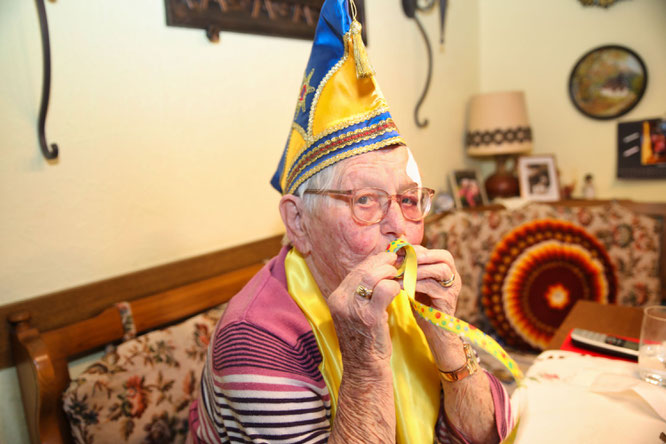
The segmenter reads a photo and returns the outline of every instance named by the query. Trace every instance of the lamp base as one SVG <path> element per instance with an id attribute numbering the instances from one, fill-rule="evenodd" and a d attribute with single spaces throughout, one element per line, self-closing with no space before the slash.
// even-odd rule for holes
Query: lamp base
<path id="1" fill-rule="evenodd" d="M 495 172 L 485 180 L 485 186 L 488 199 L 491 200 L 498 197 L 502 197 L 502 198 L 518 196 L 519 194 L 519 183 L 517 178 L 512 174 L 508 172 Z"/>

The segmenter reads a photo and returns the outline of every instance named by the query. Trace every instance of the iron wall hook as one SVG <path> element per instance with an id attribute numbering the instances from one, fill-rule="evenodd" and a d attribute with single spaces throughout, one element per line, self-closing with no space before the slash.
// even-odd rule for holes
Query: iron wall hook
<path id="1" fill-rule="evenodd" d="M 419 118 L 419 111 L 429 90 L 432 76 L 432 52 L 431 45 L 424 28 L 417 16 L 413 17 L 424 39 L 426 46 L 426 50 L 428 58 L 428 69 L 426 81 L 423 92 L 416 105 L 414 112 L 414 117 L 417 127 L 422 128 L 426 127 L 430 122 L 427 118 L 421 121 Z"/>
<path id="2" fill-rule="evenodd" d="M 50 160 L 58 158 L 59 150 L 57 144 L 54 143 L 49 146 L 46 139 L 45 132 L 45 124 L 49 101 L 51 77 L 51 66 L 50 43 L 48 26 L 44 0 L 36 0 L 37 8 L 39 17 L 42 42 L 43 56 L 43 84 L 40 111 L 38 122 L 38 133 L 41 150 L 45 158 Z"/>
<path id="3" fill-rule="evenodd" d="M 416 15 L 417 10 L 423 12 L 431 10 L 435 5 L 436 0 L 422 0 L 420 3 L 419 0 L 402 0 L 403 11 L 408 18 L 414 19 L 426 45 L 426 49 L 428 65 L 428 69 L 426 83 L 423 91 L 415 107 L 414 113 L 414 117 L 417 127 L 422 128 L 426 127 L 429 123 L 428 119 L 419 119 L 419 112 L 422 105 L 428 92 L 432 78 L 432 67 L 433 61 L 432 48 L 426 32 L 421 22 Z M 440 41 L 442 44 L 444 40 L 444 24 L 447 4 L 447 0 L 439 0 L 440 8 L 440 30 L 441 34 Z"/>

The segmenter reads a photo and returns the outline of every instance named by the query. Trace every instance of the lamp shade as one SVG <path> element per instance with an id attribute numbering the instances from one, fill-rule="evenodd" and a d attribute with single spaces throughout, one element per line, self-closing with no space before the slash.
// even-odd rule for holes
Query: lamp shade
<path id="1" fill-rule="evenodd" d="M 509 92 L 497 92 L 476 95 L 470 98 L 466 139 L 467 153 L 472 156 L 488 156 L 526 153 L 532 150 L 532 133 L 528 119 L 524 94 L 521 90 Z"/>

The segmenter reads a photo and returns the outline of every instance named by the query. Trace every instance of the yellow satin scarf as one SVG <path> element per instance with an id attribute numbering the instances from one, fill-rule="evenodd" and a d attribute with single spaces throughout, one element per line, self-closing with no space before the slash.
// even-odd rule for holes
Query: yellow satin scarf
<path id="1" fill-rule="evenodd" d="M 434 442 L 434 431 L 439 411 L 440 401 L 440 382 L 437 368 L 424 335 L 414 319 L 408 298 L 402 292 L 393 301 L 388 309 L 389 319 L 389 329 L 392 341 L 392 355 L 391 362 L 397 423 L 396 438 L 399 444 L 413 443 L 417 444 Z M 343 372 L 341 357 L 337 336 L 328 306 L 308 268 L 304 259 L 293 247 L 288 253 L 285 260 L 285 266 L 288 289 L 291 296 L 303 312 L 312 328 L 323 360 L 319 367 L 331 397 L 331 421 L 335 417 L 338 394 Z"/>

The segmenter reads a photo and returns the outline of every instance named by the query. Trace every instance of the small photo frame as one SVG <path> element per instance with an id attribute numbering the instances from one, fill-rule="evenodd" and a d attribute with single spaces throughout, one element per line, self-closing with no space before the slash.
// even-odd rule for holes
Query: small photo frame
<path id="1" fill-rule="evenodd" d="M 488 203 L 484 188 L 477 170 L 471 169 L 469 170 L 455 170 L 451 172 L 450 177 L 451 190 L 455 201 L 456 207 L 460 209 L 477 207 L 489 204 Z"/>
<path id="2" fill-rule="evenodd" d="M 521 197 L 528 200 L 535 201 L 547 202 L 560 200 L 560 190 L 555 159 L 554 155 L 539 155 L 537 156 L 523 156 L 518 159 L 518 171 L 520 186 Z"/>

